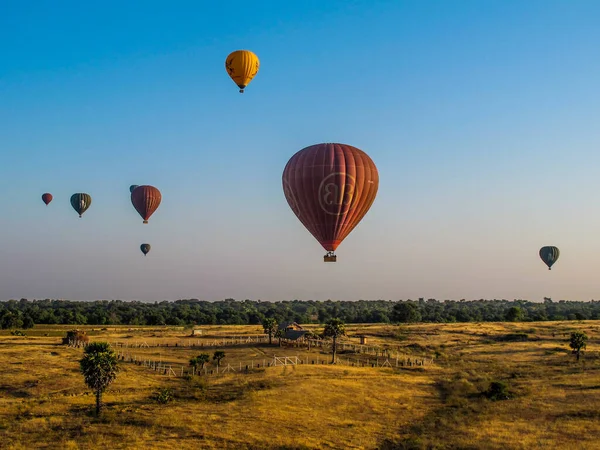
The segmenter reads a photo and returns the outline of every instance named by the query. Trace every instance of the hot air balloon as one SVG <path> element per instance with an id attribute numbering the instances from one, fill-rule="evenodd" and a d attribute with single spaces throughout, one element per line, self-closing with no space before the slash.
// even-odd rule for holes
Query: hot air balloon
<path id="1" fill-rule="evenodd" d="M 244 93 L 244 90 L 256 75 L 258 73 L 260 64 L 258 57 L 253 52 L 246 50 L 238 50 L 229 54 L 225 62 L 225 67 L 230 77 L 240 89 L 240 93 Z"/>
<path id="2" fill-rule="evenodd" d="M 146 243 L 142 244 L 141 243 L 140 249 L 144 255 L 145 257 L 150 250 L 151 248 L 151 245 Z"/>
<path id="3" fill-rule="evenodd" d="M 143 219 L 143 223 L 147 224 L 150 217 L 160 205 L 162 197 L 160 191 L 155 187 L 148 185 L 141 185 L 132 191 L 131 196 L 132 204 Z"/>
<path id="4" fill-rule="evenodd" d="M 70 202 L 72 206 L 79 215 L 80 219 L 83 213 L 90 207 L 92 200 L 91 195 L 84 193 L 75 193 L 70 197 Z"/>
<path id="5" fill-rule="evenodd" d="M 558 248 L 554 246 L 543 246 L 539 251 L 539 256 L 548 267 L 549 270 L 551 270 L 552 265 L 556 262 L 559 257 L 560 252 Z"/>
<path id="6" fill-rule="evenodd" d="M 369 156 L 361 150 L 352 146 L 338 143 L 323 143 L 304 148 L 291 157 L 284 169 L 282 179 L 284 194 L 291 209 L 302 223 L 327 251 L 324 262 L 335 262 L 337 258 L 334 252 L 339 245 L 358 224 L 368 211 L 375 199 L 378 190 L 379 180 L 377 168 Z"/>
<path id="7" fill-rule="evenodd" d="M 130 193 L 132 193 L 134 189 L 138 187 L 138 185 L 131 185 L 129 189 L 130 191 Z"/>
<path id="8" fill-rule="evenodd" d="M 42 196 L 42 199 L 46 206 L 51 202 L 53 198 L 52 194 L 48 193 L 44 193 Z"/>

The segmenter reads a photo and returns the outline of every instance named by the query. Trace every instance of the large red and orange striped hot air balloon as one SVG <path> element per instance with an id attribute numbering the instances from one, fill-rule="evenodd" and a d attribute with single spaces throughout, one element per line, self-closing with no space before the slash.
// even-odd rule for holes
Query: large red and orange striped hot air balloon
<path id="1" fill-rule="evenodd" d="M 46 206 L 53 200 L 53 198 L 52 194 L 48 193 L 44 193 L 42 196 L 42 199 Z"/>
<path id="2" fill-rule="evenodd" d="M 327 251 L 324 262 L 335 262 L 337 258 L 334 252 L 341 243 L 358 224 L 370 208 L 378 192 L 379 178 L 377 168 L 369 156 L 361 150 L 352 146 L 338 143 L 323 143 L 304 148 L 291 157 L 283 171 L 282 180 L 284 193 L 289 205 L 300 221 Z"/>
<path id="3" fill-rule="evenodd" d="M 147 224 L 150 217 L 160 205 L 162 197 L 160 191 L 155 187 L 148 185 L 142 185 L 135 188 L 131 193 L 131 200 L 134 207 L 143 219 L 143 223 Z"/>

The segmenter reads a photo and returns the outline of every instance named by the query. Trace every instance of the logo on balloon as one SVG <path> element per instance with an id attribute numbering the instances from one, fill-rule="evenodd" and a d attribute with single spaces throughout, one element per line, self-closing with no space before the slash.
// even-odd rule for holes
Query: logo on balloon
<path id="1" fill-rule="evenodd" d="M 284 181 L 284 194 L 288 203 L 290 207 L 297 217 L 301 217 L 300 209 L 296 198 L 291 187 L 287 181 Z"/>
<path id="2" fill-rule="evenodd" d="M 352 201 L 354 196 L 356 181 L 352 175 L 340 172 L 334 172 L 325 177 L 320 184 L 318 193 L 320 206 L 324 212 L 330 215 L 341 215 L 347 213 L 353 206 Z M 336 176 L 345 181 L 336 180 Z"/>

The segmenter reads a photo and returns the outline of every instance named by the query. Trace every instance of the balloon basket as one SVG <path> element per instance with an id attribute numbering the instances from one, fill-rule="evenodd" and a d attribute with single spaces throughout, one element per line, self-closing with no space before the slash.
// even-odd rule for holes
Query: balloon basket
<path id="1" fill-rule="evenodd" d="M 328 254 L 324 256 L 324 262 L 336 262 L 337 260 L 337 256 L 333 254 Z"/>

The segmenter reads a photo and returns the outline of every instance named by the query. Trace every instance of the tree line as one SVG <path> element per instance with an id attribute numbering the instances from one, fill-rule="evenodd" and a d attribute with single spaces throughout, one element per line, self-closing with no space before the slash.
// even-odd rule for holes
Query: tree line
<path id="1" fill-rule="evenodd" d="M 418 298 L 411 300 L 307 301 L 294 300 L 290 301 L 266 302 L 249 300 L 237 301 L 233 299 L 211 302 L 194 299 L 148 303 L 136 301 L 106 300 L 93 301 L 41 300 L 12 300 L 0 302 L 0 329 L 29 328 L 36 324 L 105 325 L 261 325 L 265 318 L 273 318 L 279 323 L 290 321 L 306 324 L 313 323 L 323 324 L 335 317 L 346 323 L 440 323 L 518 321 L 600 320 L 600 301 L 585 302 L 561 300 L 556 302 L 546 297 L 542 303 L 525 300 L 443 300 Z"/>

